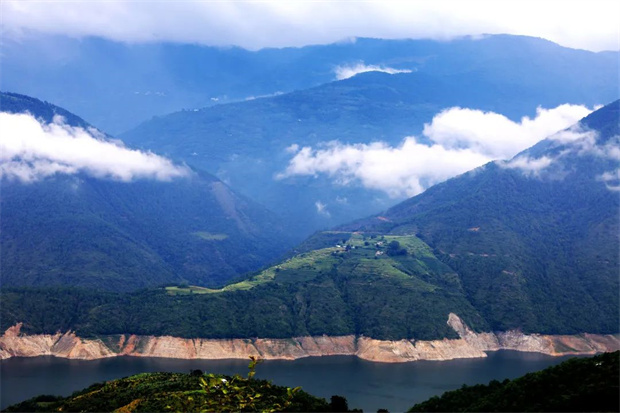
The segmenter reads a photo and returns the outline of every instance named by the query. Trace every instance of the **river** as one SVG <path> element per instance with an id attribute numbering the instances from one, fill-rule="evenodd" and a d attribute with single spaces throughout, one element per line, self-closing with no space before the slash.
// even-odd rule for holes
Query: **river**
<path id="1" fill-rule="evenodd" d="M 367 412 L 375 412 L 380 408 L 386 408 L 391 412 L 405 411 L 414 404 L 449 390 L 457 389 L 463 384 L 487 383 L 494 379 L 514 378 L 562 362 L 570 357 L 552 357 L 539 354 L 510 351 L 490 352 L 488 358 L 445 361 L 422 361 L 393 364 L 368 362 L 352 356 L 313 357 L 291 361 L 266 361 L 258 366 L 257 377 L 271 380 L 277 384 L 289 386 L 300 386 L 309 393 L 329 399 L 332 394 L 342 395 L 348 399 L 350 408 L 361 408 Z M 0 361 L 0 409 L 40 394 L 68 395 L 93 383 L 119 378 L 143 372 L 165 371 L 184 372 L 194 369 L 223 374 L 247 374 L 247 362 L 243 360 L 187 360 L 156 358 L 119 357 L 89 361 L 71 360 L 53 357 L 36 357 L 32 358 L 14 358 Z"/>

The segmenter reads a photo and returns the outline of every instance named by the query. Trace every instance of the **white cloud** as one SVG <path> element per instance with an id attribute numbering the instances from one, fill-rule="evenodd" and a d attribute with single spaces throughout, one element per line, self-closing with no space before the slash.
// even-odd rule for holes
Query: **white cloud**
<path id="1" fill-rule="evenodd" d="M 425 125 L 424 134 L 431 143 L 425 144 L 415 137 L 407 137 L 396 147 L 383 142 L 376 142 L 368 144 L 342 144 L 336 141 L 325 143 L 316 148 L 292 146 L 286 152 L 294 154 L 285 171 L 275 178 L 281 179 L 296 175 L 314 175 L 325 174 L 341 185 L 360 184 L 367 188 L 380 190 L 393 197 L 414 196 L 432 185 L 497 159 L 508 159 L 548 136 L 577 122 L 592 111 L 582 106 L 562 105 L 554 109 L 538 109 L 535 119 L 525 118 L 518 122 L 514 122 L 499 114 L 460 108 L 447 109 L 435 116 L 430 124 Z M 520 168 L 529 174 L 534 174 L 548 166 L 551 160 L 547 158 L 533 159 L 519 159 L 507 166 Z"/>
<path id="2" fill-rule="evenodd" d="M 319 200 L 315 202 L 315 206 L 318 214 L 329 218 L 331 215 L 329 211 L 327 209 L 327 205 Z"/>
<path id="3" fill-rule="evenodd" d="M 397 69 L 389 67 L 384 66 L 372 65 L 366 65 L 362 62 L 350 65 L 341 65 L 334 68 L 334 72 L 337 80 L 343 80 L 354 76 L 358 74 L 372 71 L 381 72 L 389 74 L 407 73 L 411 73 L 413 71 L 406 69 Z"/>
<path id="4" fill-rule="evenodd" d="M 603 173 L 598 179 L 604 182 L 609 190 L 616 191 L 620 191 L 620 169 L 616 169 L 616 170 Z"/>
<path id="5" fill-rule="evenodd" d="M 411 196 L 421 192 L 427 187 L 490 161 L 490 158 L 467 149 L 447 149 L 439 145 L 428 146 L 417 142 L 414 137 L 408 137 L 396 148 L 382 142 L 367 144 L 344 145 L 337 142 L 326 144 L 322 149 L 302 148 L 293 158 L 284 173 L 279 178 L 295 175 L 309 175 L 328 174 L 337 184 L 346 185 L 358 181 L 367 188 L 381 190 L 394 197 L 406 195 Z"/>
<path id="6" fill-rule="evenodd" d="M 561 144 L 565 144 L 567 148 L 564 152 L 569 153 L 576 153 L 580 155 L 589 155 L 611 160 L 620 161 L 620 135 L 612 136 L 608 138 L 604 144 L 598 142 L 599 134 L 596 130 L 592 130 L 584 129 L 582 125 L 577 124 L 572 127 L 550 136 L 549 138 Z M 564 156 L 564 153 L 559 155 Z"/>
<path id="7" fill-rule="evenodd" d="M 607 141 L 605 145 L 596 145 L 597 134 L 590 132 L 584 132 L 581 140 L 575 142 L 575 145 L 579 151 L 580 154 L 588 154 L 600 157 L 601 158 L 620 161 L 620 136 L 611 137 Z"/>
<path id="8" fill-rule="evenodd" d="M 30 114 L 18 114 L 0 113 L 0 176 L 27 182 L 38 180 L 54 174 L 74 174 L 80 172 L 96 177 L 127 181 L 142 178 L 166 181 L 189 174 L 189 170 L 184 167 L 175 166 L 170 160 L 151 153 L 125 148 L 121 141 L 105 141 L 97 130 L 90 131 L 64 124 L 61 118 L 56 118 L 53 123 L 47 124 L 41 123 Z"/>
<path id="9" fill-rule="evenodd" d="M 291 145 L 284 150 L 288 153 L 289 153 L 293 154 L 299 151 L 300 148 L 298 144 L 293 144 Z"/>
<path id="10" fill-rule="evenodd" d="M 434 117 L 431 123 L 425 125 L 423 134 L 436 143 L 448 148 L 456 148 L 467 147 L 495 159 L 507 159 L 544 138 L 569 127 L 593 111 L 584 106 L 564 104 L 552 109 L 537 108 L 536 118 L 523 117 L 519 122 L 515 122 L 500 114 L 456 107 L 445 110 Z M 558 139 L 569 139 L 568 135 L 558 135 Z"/>
<path id="11" fill-rule="evenodd" d="M 33 30 L 51 34 L 63 34 L 76 37 L 97 36 L 128 42 L 167 41 L 227 46 L 236 45 L 252 49 L 329 43 L 353 37 L 450 39 L 458 36 L 506 33 L 546 38 L 566 46 L 597 51 L 619 49 L 619 27 L 617 17 L 620 13 L 620 2 L 607 0 L 547 0 L 543 1 L 493 0 L 452 0 L 414 1 L 380 0 L 359 2 L 331 1 L 316 2 L 304 1 L 192 1 L 184 2 L 162 1 L 117 1 L 95 0 L 79 2 L 4 0 L 0 4 L 2 17 L 2 35 L 15 37 L 25 30 Z"/>
<path id="12" fill-rule="evenodd" d="M 502 167 L 512 169 L 517 169 L 521 170 L 524 174 L 528 175 L 537 176 L 541 170 L 545 169 L 552 163 L 552 159 L 548 157 L 544 156 L 540 158 L 531 158 L 527 156 L 520 156 L 507 162 L 501 162 L 498 164 Z"/>

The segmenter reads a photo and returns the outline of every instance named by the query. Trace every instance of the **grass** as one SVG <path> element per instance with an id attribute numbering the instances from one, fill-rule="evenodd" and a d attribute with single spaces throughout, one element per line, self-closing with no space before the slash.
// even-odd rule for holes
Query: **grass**
<path id="1" fill-rule="evenodd" d="M 200 294 L 205 294 L 215 291 L 206 287 L 192 286 L 183 287 L 177 286 L 170 286 L 165 288 L 168 294 L 173 295 L 177 295 Z"/>
<path id="2" fill-rule="evenodd" d="M 388 244 L 392 241 L 398 241 L 402 248 L 406 248 L 408 253 L 407 260 L 415 259 L 417 263 L 417 269 L 426 272 L 427 268 L 420 258 L 435 258 L 431 250 L 425 243 L 414 236 L 408 235 L 389 235 L 370 238 L 361 233 L 337 232 L 343 235 L 343 239 L 347 239 L 346 244 L 341 242 L 333 246 L 310 251 L 295 256 L 267 269 L 248 279 L 216 289 L 194 286 L 181 287 L 177 286 L 166 287 L 167 293 L 172 295 L 195 294 L 209 294 L 243 290 L 249 290 L 257 286 L 274 281 L 278 277 L 282 282 L 308 280 L 316 277 L 321 273 L 327 273 L 344 262 L 353 264 L 355 273 L 372 277 L 387 277 L 401 280 L 408 284 L 414 282 L 421 289 L 427 291 L 434 291 L 434 286 L 411 276 L 407 270 L 403 271 L 403 263 L 385 254 Z M 223 235 L 200 232 L 202 238 Z M 376 256 L 377 251 L 382 251 L 382 255 Z M 346 246 L 350 247 L 347 251 Z"/>
<path id="3" fill-rule="evenodd" d="M 213 241 L 219 241 L 224 240 L 228 238 L 228 234 L 216 233 L 212 233 L 202 231 L 196 232 L 195 232 L 191 234 L 204 240 Z"/>

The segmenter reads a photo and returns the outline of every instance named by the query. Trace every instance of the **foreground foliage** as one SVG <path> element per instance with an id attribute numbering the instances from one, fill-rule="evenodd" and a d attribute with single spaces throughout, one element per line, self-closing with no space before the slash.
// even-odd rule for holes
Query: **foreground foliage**
<path id="1" fill-rule="evenodd" d="M 620 352 L 613 352 L 585 359 L 574 358 L 555 366 L 512 380 L 499 381 L 495 380 L 486 385 L 464 386 L 458 390 L 447 392 L 439 397 L 434 397 L 411 408 L 409 412 L 467 412 L 504 411 L 597 411 L 602 412 L 611 411 L 615 412 L 620 411 L 620 393 L 619 386 Z"/>
<path id="2" fill-rule="evenodd" d="M 249 411 L 272 412 L 278 411 L 301 412 L 316 412 L 347 411 L 346 399 L 333 395 L 331 403 L 306 393 L 298 387 L 292 388 L 273 385 L 270 381 L 254 379 L 255 368 L 259 360 L 252 358 L 248 377 L 205 374 L 198 370 L 193 370 L 190 374 L 174 373 L 144 373 L 118 380 L 94 384 L 65 398 L 43 395 L 9 407 L 4 411 L 11 412 L 42 412 L 59 411 L 92 412 L 178 412 Z"/>

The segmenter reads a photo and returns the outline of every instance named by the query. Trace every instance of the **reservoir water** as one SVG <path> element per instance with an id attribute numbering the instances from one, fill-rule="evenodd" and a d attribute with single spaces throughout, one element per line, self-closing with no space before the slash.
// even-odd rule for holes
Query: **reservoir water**
<path id="1" fill-rule="evenodd" d="M 414 404 L 449 390 L 457 389 L 463 384 L 485 384 L 494 379 L 513 378 L 557 364 L 571 357 L 552 357 L 539 354 L 508 351 L 490 352 L 488 358 L 445 361 L 421 361 L 395 364 L 375 363 L 361 360 L 352 356 L 313 357 L 291 361 L 266 361 L 258 366 L 257 377 L 270 380 L 277 384 L 293 387 L 300 386 L 306 391 L 314 395 L 327 398 L 335 394 L 347 397 L 350 408 L 361 408 L 366 412 L 375 412 L 381 407 L 393 412 L 405 411 Z M 89 361 L 71 360 L 52 357 L 37 357 L 33 358 L 14 358 L 0 361 L 0 409 L 40 394 L 68 395 L 91 384 L 144 372 L 165 371 L 188 372 L 192 369 L 200 369 L 206 372 L 247 375 L 247 362 L 243 360 L 186 360 L 155 358 L 121 357 Z"/>

